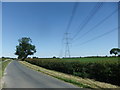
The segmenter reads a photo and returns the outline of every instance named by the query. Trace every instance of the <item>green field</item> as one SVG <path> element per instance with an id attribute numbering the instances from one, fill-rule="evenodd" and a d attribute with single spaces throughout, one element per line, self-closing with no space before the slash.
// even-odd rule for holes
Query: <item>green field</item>
<path id="1" fill-rule="evenodd" d="M 118 61 L 120 60 L 120 56 L 119 58 L 117 57 L 100 57 L 96 58 L 98 57 L 93 57 L 89 58 L 88 56 L 88 58 L 86 57 L 84 58 L 73 58 L 63 59 L 61 60 L 65 60 L 72 61 L 70 60 L 74 61 L 88 63 L 118 63 Z"/>
<path id="2" fill-rule="evenodd" d="M 31 59 L 34 60 L 46 60 L 50 61 L 50 60 L 54 61 L 55 60 L 67 62 L 76 62 L 89 63 L 118 63 L 120 61 L 120 57 L 84 57 L 82 58 L 43 58 Z M 27 60 L 29 60 L 28 58 Z"/>
<path id="3" fill-rule="evenodd" d="M 120 77 L 119 79 L 120 73 L 120 57 L 87 57 L 83 58 L 61 58 L 63 59 L 57 58 L 47 58 L 31 59 L 26 59 L 27 62 L 37 65 L 41 67 L 42 67 L 53 70 L 69 74 L 77 76 L 84 78 L 90 78 L 100 81 L 110 83 L 117 85 L 120 85 Z"/>

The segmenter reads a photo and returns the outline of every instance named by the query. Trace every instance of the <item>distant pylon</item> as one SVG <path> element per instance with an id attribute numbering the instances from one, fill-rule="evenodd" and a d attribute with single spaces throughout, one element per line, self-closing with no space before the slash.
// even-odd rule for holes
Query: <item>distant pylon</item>
<path id="1" fill-rule="evenodd" d="M 71 34 L 66 32 L 65 35 L 65 58 L 69 57 L 70 58 L 71 57 L 70 53 L 70 49 L 69 44 L 70 44 L 69 39 L 70 41 L 69 34 Z"/>

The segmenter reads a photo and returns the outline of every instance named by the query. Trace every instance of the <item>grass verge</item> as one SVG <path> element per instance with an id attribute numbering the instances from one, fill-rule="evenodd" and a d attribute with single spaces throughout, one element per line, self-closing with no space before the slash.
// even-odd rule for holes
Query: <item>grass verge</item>
<path id="1" fill-rule="evenodd" d="M 4 81 L 2 77 L 3 77 L 4 73 L 4 71 L 7 66 L 11 61 L 12 60 L 4 60 L 6 61 L 1 61 L 0 66 L 0 89 L 2 89 L 4 85 Z"/>
<path id="2" fill-rule="evenodd" d="M 107 83 L 96 81 L 95 80 L 86 78 L 84 79 L 80 77 L 75 76 L 67 74 L 66 74 L 52 70 L 50 70 L 40 67 L 36 65 L 31 64 L 25 61 L 20 61 L 20 63 L 32 69 L 46 74 L 54 77 L 62 80 L 66 82 L 68 82 L 78 86 L 78 87 L 85 88 L 95 88 L 99 89 L 114 88 L 120 88 L 119 86 L 113 85 Z"/>
<path id="3" fill-rule="evenodd" d="M 0 63 L 0 80 L 4 74 L 3 74 L 5 69 L 7 66 L 11 61 L 12 60 L 7 60 L 5 61 Z"/>

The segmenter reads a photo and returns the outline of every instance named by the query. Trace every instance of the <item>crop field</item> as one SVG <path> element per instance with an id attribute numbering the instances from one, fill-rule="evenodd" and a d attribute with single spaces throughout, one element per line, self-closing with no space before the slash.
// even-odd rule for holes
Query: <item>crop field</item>
<path id="1" fill-rule="evenodd" d="M 61 58 L 63 59 L 57 58 L 41 58 L 43 59 L 39 58 L 39 60 L 62 60 L 66 61 L 67 60 L 69 62 L 75 61 L 88 63 L 93 62 L 91 63 L 96 62 L 105 62 L 103 63 L 108 62 L 110 63 L 117 62 L 120 60 L 120 57 L 85 57 L 81 58 Z"/>
<path id="2" fill-rule="evenodd" d="M 120 76 L 119 78 L 120 74 L 120 56 L 119 58 L 117 57 L 88 57 L 84 58 L 65 58 L 61 59 L 57 58 L 47 58 L 31 59 L 26 59 L 27 62 L 37 65 L 41 67 L 42 67 L 53 70 L 69 74 L 77 76 L 84 78 L 89 78 L 104 82 L 110 83 L 116 85 L 120 85 Z"/>

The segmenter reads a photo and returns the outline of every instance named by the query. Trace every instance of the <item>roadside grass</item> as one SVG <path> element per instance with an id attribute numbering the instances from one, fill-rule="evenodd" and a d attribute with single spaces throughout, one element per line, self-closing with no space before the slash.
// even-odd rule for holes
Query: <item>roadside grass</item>
<path id="1" fill-rule="evenodd" d="M 46 74 L 54 77 L 62 80 L 66 82 L 72 83 L 73 84 L 81 88 L 94 88 L 99 89 L 114 88 L 120 88 L 119 86 L 114 85 L 102 82 L 96 81 L 92 79 L 84 78 L 84 79 L 80 77 L 67 74 L 66 74 L 52 70 L 47 69 L 40 67 L 36 65 L 31 64 L 25 61 L 19 61 L 20 63 L 32 69 Z"/>
<path id="2" fill-rule="evenodd" d="M 6 60 L 6 58 L 0 58 L 0 61 L 2 61 Z"/>
<path id="3" fill-rule="evenodd" d="M 11 61 L 12 60 L 8 60 L 4 61 L 3 63 L 3 60 L 0 64 L 0 80 L 2 78 L 4 71 L 7 66 Z"/>
<path id="4" fill-rule="evenodd" d="M 4 73 L 4 71 L 7 66 L 11 61 L 9 58 L 8 60 L 2 61 L 1 59 L 0 68 L 0 88 L 1 90 L 4 86 L 4 81 L 2 77 L 3 77 Z"/>

